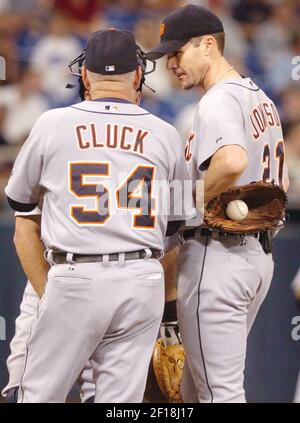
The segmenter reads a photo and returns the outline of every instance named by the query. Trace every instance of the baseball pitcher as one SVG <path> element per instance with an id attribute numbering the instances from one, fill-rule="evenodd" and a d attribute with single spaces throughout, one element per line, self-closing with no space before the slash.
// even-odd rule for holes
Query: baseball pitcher
<path id="1" fill-rule="evenodd" d="M 223 57 L 224 33 L 222 22 L 206 8 L 193 5 L 187 5 L 168 14 L 161 25 L 161 43 L 148 54 L 153 60 L 168 54 L 168 68 L 179 78 L 182 88 L 186 90 L 199 85 L 205 93 L 198 105 L 193 125 L 185 150 L 191 178 L 195 184 L 199 181 L 204 181 L 204 206 L 231 187 L 248 184 L 254 181 L 271 181 L 287 190 L 288 180 L 284 159 L 284 144 L 280 120 L 274 103 L 251 79 L 242 77 Z M 273 273 L 271 246 L 272 233 L 268 231 L 243 235 L 212 230 L 207 226 L 183 232 L 184 243 L 179 254 L 178 287 L 178 312 L 180 332 L 186 353 L 186 361 L 181 390 L 185 402 L 245 402 L 245 395 L 243 386 L 247 337 L 259 309 L 268 291 Z"/>

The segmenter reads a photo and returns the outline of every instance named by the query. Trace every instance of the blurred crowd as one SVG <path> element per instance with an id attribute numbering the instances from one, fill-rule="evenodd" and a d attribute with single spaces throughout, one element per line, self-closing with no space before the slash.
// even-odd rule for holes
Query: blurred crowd
<path id="1" fill-rule="evenodd" d="M 88 34 L 96 30 L 113 27 L 132 30 L 141 48 L 148 52 L 159 40 L 159 27 L 162 17 L 172 9 L 186 3 L 178 0 L 0 0 L 0 55 L 6 60 L 6 72 L 5 79 L 0 75 L 0 209 L 5 206 L 3 190 L 11 170 L 12 162 L 38 116 L 49 108 L 60 107 L 79 101 L 77 89 L 66 89 L 66 84 L 75 82 L 68 70 L 68 65 L 81 51 L 85 44 Z M 291 187 L 289 193 L 290 207 L 300 207 L 300 0 L 201 0 L 188 2 L 210 7 L 223 21 L 226 35 L 226 57 L 244 75 L 249 76 L 268 93 L 278 107 L 283 124 L 286 143 L 286 156 L 290 171 Z M 183 93 L 179 88 L 177 80 L 166 72 L 164 58 L 157 62 L 157 71 L 148 77 L 147 84 L 155 90 L 155 95 L 145 87 L 142 107 L 174 124 L 185 139 L 191 126 L 196 105 L 202 94 L 197 88 Z"/>

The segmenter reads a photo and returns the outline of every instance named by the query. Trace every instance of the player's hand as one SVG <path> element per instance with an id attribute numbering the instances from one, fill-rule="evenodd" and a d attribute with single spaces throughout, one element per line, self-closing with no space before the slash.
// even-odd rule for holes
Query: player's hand
<path id="1" fill-rule="evenodd" d="M 163 341 L 165 347 L 169 346 L 170 345 L 177 345 L 182 343 L 181 340 L 179 330 L 178 323 L 179 322 L 176 321 L 172 322 L 162 322 L 160 329 L 160 334 Z"/>

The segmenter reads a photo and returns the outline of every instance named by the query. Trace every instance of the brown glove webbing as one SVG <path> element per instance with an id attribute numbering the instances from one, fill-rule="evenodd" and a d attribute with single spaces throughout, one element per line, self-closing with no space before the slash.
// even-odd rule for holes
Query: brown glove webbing
<path id="1" fill-rule="evenodd" d="M 204 221 L 209 228 L 225 232 L 240 234 L 248 234 L 267 231 L 279 225 L 285 219 L 285 209 L 287 202 L 287 197 L 285 192 L 279 186 L 272 183 L 260 182 L 256 182 L 246 185 L 229 189 L 210 201 L 206 208 L 205 212 Z M 248 216 L 244 219 L 239 221 L 230 219 L 226 216 L 226 208 L 228 203 L 234 200 L 242 200 L 248 205 Z"/>

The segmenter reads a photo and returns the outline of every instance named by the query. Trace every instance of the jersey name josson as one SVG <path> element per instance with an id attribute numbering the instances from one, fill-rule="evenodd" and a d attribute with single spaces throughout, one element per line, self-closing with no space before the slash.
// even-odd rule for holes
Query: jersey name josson
<path id="1" fill-rule="evenodd" d="M 254 140 L 257 140 L 263 135 L 267 128 L 273 127 L 275 126 L 279 128 L 281 127 L 280 119 L 277 111 L 273 103 L 269 102 L 264 102 L 259 104 L 252 110 L 250 118 L 253 129 L 253 133 L 252 135 Z"/>

